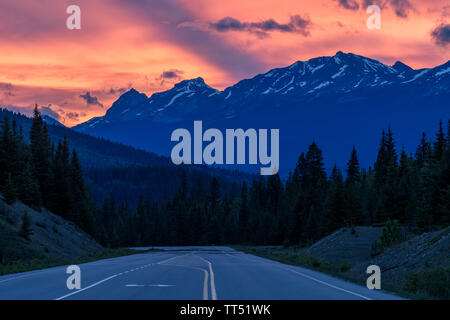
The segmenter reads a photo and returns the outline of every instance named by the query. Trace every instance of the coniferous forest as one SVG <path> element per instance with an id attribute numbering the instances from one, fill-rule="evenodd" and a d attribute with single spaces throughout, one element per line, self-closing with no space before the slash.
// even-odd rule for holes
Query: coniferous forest
<path id="1" fill-rule="evenodd" d="M 6 116 L 0 124 L 0 190 L 5 201 L 11 204 L 18 200 L 36 209 L 45 208 L 73 222 L 102 244 L 109 247 L 151 245 L 264 244 L 308 244 L 344 226 L 382 225 L 389 220 L 394 220 L 413 231 L 420 232 L 448 226 L 450 221 L 450 123 L 439 122 L 435 137 L 420 136 L 415 154 L 407 154 L 395 139 L 393 129 L 389 127 L 382 131 L 377 155 L 372 168 L 360 168 L 357 149 L 351 150 L 345 173 L 335 166 L 330 174 L 326 172 L 321 148 L 314 141 L 299 157 L 295 168 L 284 182 L 278 175 L 259 178 L 251 182 L 235 183 L 231 188 L 220 178 L 205 179 L 205 175 L 190 176 L 184 172 L 174 195 L 157 201 L 146 193 L 142 194 L 136 206 L 129 206 L 126 201 L 117 201 L 112 194 L 105 197 L 101 203 L 93 202 L 76 150 L 70 150 L 67 139 L 51 142 L 46 124 L 36 108 L 29 136 L 25 138 L 21 128 Z M 143 169 L 129 168 L 130 172 Z"/>

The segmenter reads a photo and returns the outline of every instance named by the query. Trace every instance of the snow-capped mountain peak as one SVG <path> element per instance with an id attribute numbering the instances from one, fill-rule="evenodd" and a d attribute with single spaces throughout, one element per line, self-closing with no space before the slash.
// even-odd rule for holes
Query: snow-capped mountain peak
<path id="1" fill-rule="evenodd" d="M 76 127 L 81 131 L 88 130 L 106 123 L 113 123 L 117 121 L 148 121 L 156 123 L 169 123 L 194 119 L 222 118 L 227 119 L 238 117 L 241 113 L 261 112 L 263 108 L 287 108 L 287 106 L 315 103 L 320 104 L 323 99 L 336 102 L 355 101 L 365 99 L 370 96 L 377 97 L 381 94 L 392 95 L 397 92 L 419 93 L 432 96 L 448 92 L 450 85 L 450 61 L 443 65 L 430 69 L 415 70 L 400 61 L 390 66 L 373 59 L 351 53 L 338 52 L 333 56 L 318 57 L 304 61 L 298 61 L 285 68 L 277 68 L 249 79 L 245 79 L 221 91 L 211 88 L 201 77 L 181 81 L 168 90 L 152 94 L 150 98 L 134 89 L 129 90 L 118 99 L 107 112 L 105 116 L 93 119 Z M 414 86 L 421 86 L 417 90 Z"/>
<path id="2" fill-rule="evenodd" d="M 203 78 L 199 77 L 192 79 L 184 80 L 174 85 L 174 88 L 178 90 L 178 91 L 187 90 L 192 91 L 199 90 L 207 88 L 212 88 L 206 84 Z"/>
<path id="3" fill-rule="evenodd" d="M 413 71 L 413 69 L 407 65 L 403 63 L 400 61 L 396 61 L 394 65 L 391 67 L 393 68 L 399 72 L 409 71 Z"/>

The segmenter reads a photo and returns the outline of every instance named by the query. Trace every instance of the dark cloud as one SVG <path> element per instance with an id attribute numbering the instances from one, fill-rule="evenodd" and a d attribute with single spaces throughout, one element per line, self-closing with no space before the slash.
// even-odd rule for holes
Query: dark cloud
<path id="1" fill-rule="evenodd" d="M 181 76 L 184 72 L 180 70 L 172 69 L 171 70 L 165 71 L 160 75 L 160 78 L 165 79 L 177 79 L 181 77 Z"/>
<path id="2" fill-rule="evenodd" d="M 387 3 L 390 0 L 362 0 L 361 4 L 361 8 L 364 10 L 366 10 L 368 6 L 373 5 L 377 5 L 381 8 L 384 8 Z"/>
<path id="3" fill-rule="evenodd" d="M 440 46 L 445 47 L 450 43 L 450 24 L 445 24 L 443 23 L 438 26 L 431 32 L 431 36 L 435 43 Z"/>
<path id="4" fill-rule="evenodd" d="M 9 99 L 7 98 L 12 97 L 16 95 L 13 93 L 13 85 L 10 83 L 0 83 L 0 91 L 2 94 L 4 99 Z"/>
<path id="5" fill-rule="evenodd" d="M 338 5 L 346 9 L 351 10 L 357 10 L 359 9 L 359 5 L 357 1 L 355 0 L 334 0 L 338 2 Z"/>
<path id="6" fill-rule="evenodd" d="M 79 119 L 79 114 L 76 112 L 68 112 L 67 114 L 66 112 L 66 117 L 74 121 L 78 121 Z"/>
<path id="7" fill-rule="evenodd" d="M 407 18 L 410 12 L 414 10 L 412 3 L 408 0 L 361 0 L 360 5 L 358 4 L 356 0 L 335 0 L 338 1 L 340 6 L 347 9 L 352 10 L 357 10 L 359 6 L 360 9 L 366 10 L 368 6 L 373 5 L 378 5 L 382 10 L 389 7 L 394 10 L 395 14 L 399 17 L 403 18 Z"/>
<path id="8" fill-rule="evenodd" d="M 114 89 L 116 88 L 110 88 L 109 93 L 110 94 L 114 95 L 117 94 L 122 94 L 126 92 L 127 90 L 127 88 L 120 88 Z"/>
<path id="9" fill-rule="evenodd" d="M 1 107 L 13 112 L 18 113 L 29 116 L 31 116 L 34 107 L 29 107 L 19 106 L 8 104 L 6 105 L 2 105 Z"/>
<path id="10" fill-rule="evenodd" d="M 169 69 L 171 70 L 166 70 L 162 72 L 159 76 L 154 79 L 161 82 L 160 83 L 161 86 L 168 82 L 178 81 L 182 79 L 182 75 L 184 74 L 184 71 L 175 69 Z"/>
<path id="11" fill-rule="evenodd" d="M 304 18 L 299 15 L 295 15 L 290 17 L 289 23 L 281 24 L 273 19 L 270 19 L 258 22 L 242 22 L 235 18 L 231 17 L 226 17 L 214 23 L 209 24 L 210 28 L 219 32 L 236 31 L 250 32 L 262 37 L 268 36 L 268 32 L 276 31 L 290 33 L 299 33 L 305 36 L 309 36 L 309 29 L 311 25 L 311 20 L 307 17 Z"/>
<path id="12" fill-rule="evenodd" d="M 447 5 L 443 7 L 442 10 L 442 17 L 450 17 L 450 5 Z"/>
<path id="13" fill-rule="evenodd" d="M 88 91 L 87 90 L 86 94 L 78 96 L 81 98 L 85 100 L 87 104 L 92 105 L 97 105 L 103 108 L 103 104 L 100 103 L 97 97 L 93 96 L 90 95 L 92 94 Z"/>
<path id="14" fill-rule="evenodd" d="M 59 120 L 61 117 L 59 113 L 51 108 L 52 106 L 52 104 L 47 105 L 49 106 L 42 106 L 41 105 L 40 110 L 43 115 L 45 115 L 49 116 L 57 120 Z"/>
<path id="15" fill-rule="evenodd" d="M 8 91 L 12 90 L 13 86 L 11 83 L 4 83 L 0 82 L 0 90 L 10 90 Z"/>
<path id="16" fill-rule="evenodd" d="M 403 18 L 407 18 L 409 13 L 413 8 L 412 4 L 408 1 L 410 0 L 390 0 L 389 2 L 392 7 L 394 10 L 397 16 Z"/>

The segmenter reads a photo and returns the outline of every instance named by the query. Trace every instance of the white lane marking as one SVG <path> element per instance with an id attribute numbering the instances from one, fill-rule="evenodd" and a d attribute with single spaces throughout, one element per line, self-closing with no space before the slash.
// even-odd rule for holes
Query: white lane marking
<path id="1" fill-rule="evenodd" d="M 287 268 L 279 266 L 282 269 L 287 270 L 300 275 L 304 277 L 322 284 L 341 291 L 357 296 L 366 300 L 373 300 L 373 299 L 346 289 L 336 286 L 326 282 L 307 275 L 301 272 Z"/>
<path id="2" fill-rule="evenodd" d="M 198 257 L 202 260 L 206 262 L 207 263 L 209 267 L 210 277 L 210 282 L 211 290 L 212 300 L 217 300 L 217 297 L 215 285 L 214 273 L 213 271 L 211 262 L 206 259 L 205 259 L 200 256 L 196 256 Z"/>
<path id="3" fill-rule="evenodd" d="M 209 277 L 208 271 L 198 267 L 189 266 L 176 264 L 167 264 L 165 263 L 173 259 L 177 257 L 175 257 L 164 261 L 160 262 L 157 263 L 161 265 L 170 266 L 181 267 L 190 269 L 199 270 L 203 272 L 204 273 L 203 292 L 203 300 L 208 300 L 208 275 Z M 190 255 L 193 253 L 189 253 L 182 256 L 188 255 Z M 181 256 L 176 256 L 179 257 Z"/>
<path id="4" fill-rule="evenodd" d="M 118 273 L 95 283 L 89 286 L 73 292 L 63 296 L 55 299 L 56 300 L 61 300 L 78 293 L 89 289 L 118 276 L 122 274 L 120 273 Z M 132 270 L 123 272 L 124 274 L 129 272 L 134 271 L 134 269 Z M 169 260 L 173 259 L 172 257 L 171 259 L 167 259 Z M 165 259 L 163 262 L 166 261 Z M 175 256 L 174 258 L 176 258 Z"/>
<path id="5" fill-rule="evenodd" d="M 373 299 L 346 289 L 336 286 L 308 275 L 298 271 L 288 268 L 282 266 L 276 263 L 269 263 L 265 261 L 257 260 L 248 258 L 246 253 L 245 255 L 244 253 L 244 257 L 251 261 L 263 263 L 276 266 L 284 270 L 290 271 L 297 274 L 314 281 L 332 288 L 351 294 L 357 296 L 366 300 L 373 300 Z"/>
<path id="6" fill-rule="evenodd" d="M 203 294 L 203 300 L 208 300 L 208 273 L 207 271 L 202 269 L 204 273 L 204 277 Z"/>
<path id="7" fill-rule="evenodd" d="M 116 274 L 93 284 L 89 286 L 76 291 L 63 296 L 55 299 L 56 300 L 61 300 L 68 297 L 83 291 L 87 290 L 100 284 L 114 278 L 118 276 L 117 274 Z"/>
<path id="8" fill-rule="evenodd" d="M 141 284 L 128 284 L 124 286 L 129 287 L 173 287 L 176 285 L 159 284 L 139 285 Z"/>
<path id="9" fill-rule="evenodd" d="M 187 253 L 183 255 L 180 255 L 164 260 L 156 263 L 158 264 L 162 264 L 172 260 L 176 258 L 181 257 L 186 255 L 190 255 L 192 253 Z"/>
<path id="10" fill-rule="evenodd" d="M 66 266 L 62 267 L 61 266 L 57 266 L 55 267 L 51 267 L 46 269 L 38 270 L 32 270 L 24 272 L 24 274 L 20 276 L 8 278 L 3 280 L 0 280 L 0 283 L 8 282 L 9 281 L 19 279 L 36 276 L 39 275 L 43 273 L 60 271 L 56 269 L 65 268 L 61 270 L 65 270 Z M 81 266 L 86 265 L 95 265 L 102 264 L 105 262 L 111 262 L 111 260 L 117 260 L 122 258 L 126 258 L 131 257 L 129 256 L 118 256 L 120 257 L 110 258 L 80 264 Z M 153 253 L 153 257 L 162 255 L 164 253 Z M 132 255 L 131 256 L 133 256 L 142 253 L 137 253 Z M 149 266 L 153 265 L 153 263 L 152 263 L 147 266 Z M 4 275 L 6 276 L 2 276 L 0 277 L 5 277 L 9 275 Z"/>
<path id="11" fill-rule="evenodd" d="M 22 276 L 21 276 L 10 278 L 3 280 L 0 281 L 0 283 L 1 283 L 17 279 L 28 277 L 33 276 L 31 275 L 24 275 Z"/>

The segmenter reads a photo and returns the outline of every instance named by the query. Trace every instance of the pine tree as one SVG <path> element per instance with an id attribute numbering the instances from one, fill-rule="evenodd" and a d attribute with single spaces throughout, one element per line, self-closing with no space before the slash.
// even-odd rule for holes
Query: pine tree
<path id="1" fill-rule="evenodd" d="M 77 151 L 73 148 L 70 166 L 68 170 L 69 180 L 69 194 L 68 199 L 70 199 L 70 205 L 69 209 L 72 220 L 85 231 L 90 234 L 94 234 L 94 219 L 91 211 L 89 198 L 85 186 L 82 169 L 78 157 Z"/>
<path id="2" fill-rule="evenodd" d="M 75 222 L 76 217 L 71 210 L 70 178 L 72 173 L 70 169 L 68 145 L 65 138 L 63 143 L 59 140 L 53 163 L 53 170 L 52 168 L 53 176 L 52 178 L 53 182 L 53 200 L 52 198 L 50 207 L 51 211 L 71 220 Z"/>
<path id="3" fill-rule="evenodd" d="M 395 147 L 395 142 L 393 137 L 393 133 L 391 129 L 391 127 L 389 124 L 388 129 L 386 136 L 386 149 L 388 161 L 387 161 L 389 165 L 396 166 L 397 166 L 397 155 Z"/>
<path id="4" fill-rule="evenodd" d="M 19 198 L 23 203 L 28 205 L 36 209 L 39 209 L 41 205 L 41 197 L 39 189 L 39 185 L 36 179 L 31 162 L 25 162 L 23 169 L 19 177 Z"/>
<path id="5" fill-rule="evenodd" d="M 239 220 L 239 229 L 240 241 L 243 243 L 247 243 L 247 242 L 249 238 L 248 233 L 250 232 L 249 227 L 249 219 L 248 196 L 248 191 L 247 184 L 244 182 L 242 185 L 241 197 L 240 197 Z"/>
<path id="6" fill-rule="evenodd" d="M 321 224 L 322 226 L 322 231 L 323 235 L 327 235 L 333 232 L 339 228 L 344 225 L 345 217 L 346 213 L 345 209 L 344 186 L 342 174 L 340 170 L 334 165 L 330 179 L 330 184 L 329 193 L 326 206 L 327 208 L 327 212 Z"/>
<path id="7" fill-rule="evenodd" d="M 359 161 L 357 157 L 356 147 L 353 147 L 351 154 L 350 159 L 347 164 L 347 178 L 346 182 L 350 184 L 353 184 L 359 181 L 360 176 Z"/>
<path id="8" fill-rule="evenodd" d="M 212 206 L 212 208 L 214 211 L 217 207 L 220 195 L 219 187 L 219 183 L 217 178 L 215 177 L 214 176 L 212 180 L 211 180 L 209 196 L 210 202 Z"/>
<path id="9" fill-rule="evenodd" d="M 324 167 L 322 151 L 314 141 L 309 147 L 305 157 L 307 169 L 306 178 L 306 187 L 319 188 L 324 186 L 326 182 L 326 173 Z"/>
<path id="10" fill-rule="evenodd" d="M 31 221 L 27 211 L 24 211 L 24 213 L 22 217 L 22 222 L 21 227 L 19 232 L 21 236 L 27 240 L 31 240 L 31 238 L 30 238 L 33 233 L 31 226 Z"/>
<path id="11" fill-rule="evenodd" d="M 385 178 L 386 174 L 386 169 L 388 160 L 387 149 L 387 144 L 386 135 L 384 129 L 383 129 L 382 133 L 382 137 L 380 142 L 376 161 L 374 165 L 376 181 L 378 185 L 382 184 Z"/>
<path id="12" fill-rule="evenodd" d="M 304 152 L 303 151 L 300 155 L 293 173 L 293 180 L 294 186 L 299 187 L 305 184 L 306 177 L 307 173 L 307 164 Z"/>
<path id="13" fill-rule="evenodd" d="M 33 159 L 33 163 L 35 167 L 35 171 L 40 190 L 43 200 L 43 206 L 50 207 L 50 199 L 51 193 L 48 192 L 51 188 L 50 175 L 50 160 L 51 156 L 50 149 L 50 138 L 49 138 L 46 126 L 36 104 L 34 111 L 34 115 L 30 132 L 30 146 Z"/>
<path id="14" fill-rule="evenodd" d="M 393 217 L 401 222 L 406 221 L 412 222 L 412 219 L 415 215 L 416 198 L 415 181 L 416 177 L 414 175 L 415 171 L 413 167 L 414 166 L 414 162 L 412 158 L 408 157 L 403 147 L 400 158 L 399 170 L 398 187 L 398 196 L 397 201 L 399 210 L 398 211 L 398 215 Z"/>
<path id="15" fill-rule="evenodd" d="M 431 148 L 430 144 L 426 139 L 426 135 L 423 131 L 421 140 L 419 146 L 417 147 L 416 154 L 417 167 L 421 169 L 424 165 L 425 161 L 428 161 L 431 153 Z"/>
<path id="16" fill-rule="evenodd" d="M 17 187 L 12 178 L 11 173 L 9 173 L 5 184 L 3 193 L 5 202 L 9 204 L 13 204 L 17 199 Z"/>
<path id="17" fill-rule="evenodd" d="M 434 143 L 433 153 L 435 162 L 436 161 L 440 161 L 443 159 L 445 152 L 447 142 L 445 136 L 443 128 L 443 123 L 441 119 L 439 122 L 439 127 L 438 131 L 436 135 L 436 140 Z"/>
<path id="18" fill-rule="evenodd" d="M 279 175 L 277 174 L 269 176 L 267 183 L 267 192 L 268 208 L 267 208 L 270 214 L 277 215 L 279 211 L 280 201 L 281 201 L 281 197 L 283 190 L 283 186 Z"/>
<path id="19" fill-rule="evenodd" d="M 2 131 L 1 130 L 0 147 L 1 145 L 0 154 L 0 166 L 3 170 L 0 170 L 0 186 L 4 186 L 7 180 L 9 174 L 13 174 L 12 165 L 12 158 L 14 150 L 13 143 L 13 137 L 10 125 L 10 121 L 8 116 L 6 115 L 3 120 L 1 127 Z"/>

